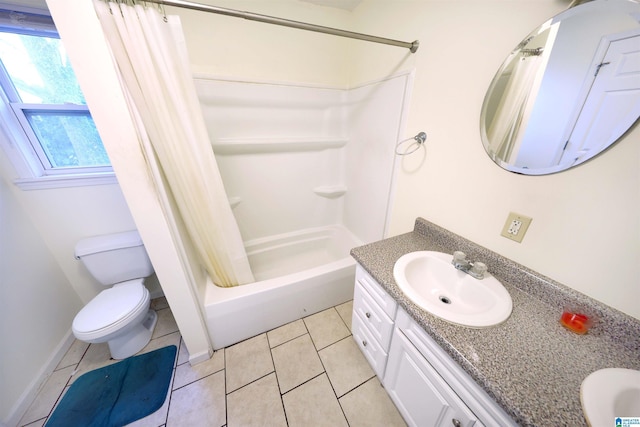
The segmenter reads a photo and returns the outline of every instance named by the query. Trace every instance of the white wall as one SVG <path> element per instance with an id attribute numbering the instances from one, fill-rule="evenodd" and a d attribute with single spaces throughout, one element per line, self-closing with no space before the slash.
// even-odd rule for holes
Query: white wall
<path id="1" fill-rule="evenodd" d="M 247 80 L 283 82 L 301 82 L 331 86 L 344 87 L 348 73 L 348 60 L 351 44 L 342 38 L 220 15 L 167 7 L 167 13 L 180 14 L 194 72 L 215 75 L 219 77 L 239 77 Z M 327 26 L 349 29 L 351 17 L 349 12 L 335 8 L 321 7 L 296 0 L 201 0 L 199 3 Z"/>
<path id="2" fill-rule="evenodd" d="M 530 177 L 513 174 L 500 169 L 485 154 L 479 135 L 479 115 L 485 92 L 495 73 L 511 49 L 537 26 L 566 7 L 568 2 L 552 0 L 505 1 L 501 0 L 417 1 L 389 2 L 366 0 L 355 12 L 357 30 L 408 40 L 421 39 L 420 51 L 412 57 L 390 48 L 368 45 L 358 51 L 352 64 L 352 83 L 401 68 L 416 69 L 416 75 L 407 130 L 408 135 L 424 129 L 429 136 L 425 164 L 407 162 L 399 177 L 391 225 L 392 235 L 412 229 L 415 218 L 421 216 L 486 247 L 635 317 L 640 319 L 640 288 L 637 269 L 640 261 L 640 131 L 637 127 L 605 154 L 577 168 L 550 176 Z M 533 221 L 522 243 L 515 243 L 499 235 L 509 210 L 532 217 Z"/>
<path id="3" fill-rule="evenodd" d="M 43 239 L 51 249 L 52 253 L 63 272 L 83 302 L 87 303 L 104 288 L 89 274 L 80 261 L 74 259 L 74 247 L 79 240 L 91 236 L 135 229 L 135 225 L 120 189 L 118 185 L 100 185 L 98 186 L 21 191 L 14 192 L 21 202 Z"/>
<path id="4" fill-rule="evenodd" d="M 76 312 L 82 307 L 82 303 L 38 230 L 8 184 L 0 176 L 0 343 L 0 424 L 16 422 L 26 408 L 43 377 L 43 370 L 48 364 L 55 363 L 52 359 L 71 333 L 71 323 Z"/>

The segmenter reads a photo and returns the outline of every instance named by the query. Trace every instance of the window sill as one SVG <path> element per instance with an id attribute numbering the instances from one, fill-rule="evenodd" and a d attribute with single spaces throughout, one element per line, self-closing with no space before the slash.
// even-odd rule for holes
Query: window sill
<path id="1" fill-rule="evenodd" d="M 59 188 L 85 186 L 105 185 L 112 184 L 117 184 L 117 178 L 113 172 L 104 172 L 106 173 L 82 174 L 72 174 L 56 176 L 45 176 L 34 178 L 27 178 L 15 179 L 14 184 L 23 190 L 35 190 Z"/>

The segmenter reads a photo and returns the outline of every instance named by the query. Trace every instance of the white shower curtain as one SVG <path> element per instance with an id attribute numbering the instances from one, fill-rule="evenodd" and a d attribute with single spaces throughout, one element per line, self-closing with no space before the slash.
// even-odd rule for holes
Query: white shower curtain
<path id="1" fill-rule="evenodd" d="M 498 159 L 509 162 L 511 155 L 520 132 L 520 128 L 523 120 L 528 98 L 542 60 L 540 56 L 530 56 L 518 58 L 494 116 L 487 130 L 490 152 Z"/>
<path id="2" fill-rule="evenodd" d="M 180 20 L 177 16 L 165 16 L 154 8 L 94 0 L 94 5 L 120 74 L 123 87 L 129 98 L 132 116 L 138 127 L 139 143 L 152 172 L 156 167 L 153 163 L 156 158 L 163 178 L 158 179 L 156 170 L 156 186 L 162 187 L 165 180 L 175 201 L 182 219 L 203 265 L 215 284 L 225 287 L 254 282 L 237 224 L 231 210 L 206 129 L 192 77 Z"/>

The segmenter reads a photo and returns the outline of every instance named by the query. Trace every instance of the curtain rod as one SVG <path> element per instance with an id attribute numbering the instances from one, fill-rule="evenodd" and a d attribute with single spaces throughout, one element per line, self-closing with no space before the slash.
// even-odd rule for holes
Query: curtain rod
<path id="1" fill-rule="evenodd" d="M 343 30 L 275 17 L 213 6 L 206 5 L 180 0 L 145 0 L 148 2 L 161 5 L 178 7 L 212 13 L 241 18 L 249 20 L 272 24 L 305 30 L 361 40 L 407 48 L 413 53 L 417 52 L 419 45 L 419 41 L 406 42 L 374 36 Z"/>

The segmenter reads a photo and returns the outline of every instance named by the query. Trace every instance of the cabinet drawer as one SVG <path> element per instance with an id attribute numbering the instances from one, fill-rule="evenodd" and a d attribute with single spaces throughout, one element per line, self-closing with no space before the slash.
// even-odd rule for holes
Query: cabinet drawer
<path id="1" fill-rule="evenodd" d="M 396 301 L 379 285 L 375 279 L 359 265 L 356 265 L 356 283 L 360 283 L 373 299 L 392 320 L 395 316 L 397 305 Z"/>
<path id="2" fill-rule="evenodd" d="M 378 378 L 382 381 L 387 360 L 387 352 L 382 349 L 378 343 L 369 332 L 367 327 L 363 323 L 359 316 L 353 316 L 352 323 L 352 334 L 357 344 L 372 367 Z"/>
<path id="3" fill-rule="evenodd" d="M 363 324 L 367 326 L 369 331 L 385 351 L 388 351 L 389 346 L 391 339 L 394 324 L 392 319 L 388 317 L 381 307 L 377 305 L 367 291 L 358 283 L 355 284 L 353 307 L 354 312 L 359 317 Z"/>

